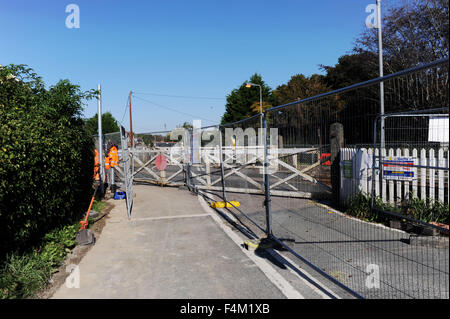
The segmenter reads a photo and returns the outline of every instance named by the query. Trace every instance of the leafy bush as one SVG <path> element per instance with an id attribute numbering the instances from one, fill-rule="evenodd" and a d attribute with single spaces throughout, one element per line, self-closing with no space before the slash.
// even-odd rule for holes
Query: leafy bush
<path id="1" fill-rule="evenodd" d="M 79 219 L 87 207 L 92 191 L 92 182 L 94 154 L 93 141 L 85 129 L 81 115 L 83 100 L 91 98 L 95 92 L 81 92 L 79 86 L 71 84 L 68 80 L 62 80 L 47 90 L 41 79 L 30 69 L 22 65 L 11 65 L 7 67 L 0 67 L 0 257 L 9 251 L 24 247 L 38 240 L 51 230 Z"/>
<path id="2" fill-rule="evenodd" d="M 349 201 L 349 205 L 345 212 L 350 215 L 364 220 L 375 222 L 381 222 L 383 218 L 379 216 L 378 212 L 375 211 L 371 212 L 371 196 L 363 193 L 359 192 Z M 375 206 L 382 208 L 387 208 L 387 205 L 382 202 L 381 198 L 377 197 L 373 200 L 375 200 Z"/>
<path id="3" fill-rule="evenodd" d="M 449 205 L 435 200 L 428 200 L 428 201 L 417 198 L 413 198 L 408 204 L 408 208 L 407 212 L 410 217 L 429 223 L 432 222 L 436 222 L 445 224 L 449 225 L 449 216 L 450 214 L 449 209 Z"/>
<path id="4" fill-rule="evenodd" d="M 413 198 L 406 204 L 401 207 L 393 207 L 386 203 L 384 203 L 380 197 L 375 197 L 374 204 L 378 209 L 399 214 L 418 220 L 429 223 L 434 222 L 449 224 L 449 205 L 439 201 L 429 200 L 422 200 L 417 198 Z M 383 216 L 376 211 L 371 212 L 371 196 L 360 192 L 349 201 L 348 206 L 345 212 L 350 215 L 368 221 L 384 223 L 394 218 L 383 214 Z"/>

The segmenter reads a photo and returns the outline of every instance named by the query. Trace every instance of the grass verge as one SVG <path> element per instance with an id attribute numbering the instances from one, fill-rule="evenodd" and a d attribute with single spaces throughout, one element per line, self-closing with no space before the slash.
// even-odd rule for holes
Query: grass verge
<path id="1" fill-rule="evenodd" d="M 63 227 L 56 229 L 45 235 L 41 243 L 25 252 L 14 252 L 7 255 L 0 262 L 0 299 L 23 299 L 35 297 L 38 292 L 47 287 L 52 276 L 58 269 L 67 256 L 77 244 L 75 239 L 80 227 L 78 222 L 75 224 L 67 225 Z M 91 209 L 99 212 L 105 208 L 106 203 L 99 201 L 95 201 Z M 94 219 L 88 218 L 89 226 L 93 224 Z"/>

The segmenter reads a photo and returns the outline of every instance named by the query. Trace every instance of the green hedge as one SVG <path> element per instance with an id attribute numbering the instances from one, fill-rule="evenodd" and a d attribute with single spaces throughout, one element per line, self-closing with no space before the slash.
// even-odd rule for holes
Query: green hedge
<path id="1" fill-rule="evenodd" d="M 92 192 L 92 184 L 94 153 L 93 141 L 85 129 L 81 115 L 84 100 L 92 97 L 93 92 L 81 92 L 79 87 L 66 80 L 59 81 L 56 85 L 46 89 L 41 79 L 30 69 L 22 65 L 11 65 L 7 67 L 0 67 L 0 251 L 2 255 L 6 252 L 23 248 L 55 228 L 72 222 L 82 216 Z"/>

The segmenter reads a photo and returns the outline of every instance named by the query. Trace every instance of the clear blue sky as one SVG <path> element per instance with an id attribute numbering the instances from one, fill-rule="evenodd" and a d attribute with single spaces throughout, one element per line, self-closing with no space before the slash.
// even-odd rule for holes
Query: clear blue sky
<path id="1" fill-rule="evenodd" d="M 225 109 L 225 96 L 256 72 L 262 75 L 264 81 L 272 88 L 287 82 L 292 75 L 321 73 L 318 64 L 335 65 L 340 56 L 351 51 L 355 38 L 365 29 L 366 6 L 376 0 L 332 0 L 304 1 L 296 0 L 248 1 L 224 0 L 217 1 L 175 0 L 117 1 L 93 0 L 44 1 L 0 0 L 0 64 L 27 64 L 42 76 L 48 87 L 65 78 L 87 90 L 102 85 L 103 111 L 110 111 L 117 120 L 122 121 L 129 91 L 153 93 L 164 95 L 210 97 L 215 99 L 178 98 L 153 95 L 138 95 L 147 100 L 194 116 L 185 115 L 136 99 L 132 100 L 133 128 L 139 133 L 172 128 L 184 122 L 200 118 L 205 125 L 218 123 Z M 80 9 L 80 29 L 66 29 L 66 5 L 76 3 Z M 87 103 L 84 114 L 87 118 L 94 115 L 97 109 L 96 99 Z M 124 119 L 125 128 L 129 127 L 129 116 L 127 112 Z"/>

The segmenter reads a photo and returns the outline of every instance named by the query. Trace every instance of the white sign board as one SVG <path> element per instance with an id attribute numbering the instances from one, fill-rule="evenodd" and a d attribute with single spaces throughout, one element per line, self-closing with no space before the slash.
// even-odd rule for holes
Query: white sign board
<path id="1" fill-rule="evenodd" d="M 431 142 L 435 142 L 448 143 L 449 141 L 449 118 L 447 117 L 431 117 L 429 121 L 428 141 Z"/>
<path id="2" fill-rule="evenodd" d="M 385 158 L 383 165 L 383 175 L 384 179 L 389 180 L 395 180 L 412 181 L 417 174 L 417 170 L 414 166 L 414 157 L 403 157 L 391 156 Z"/>

